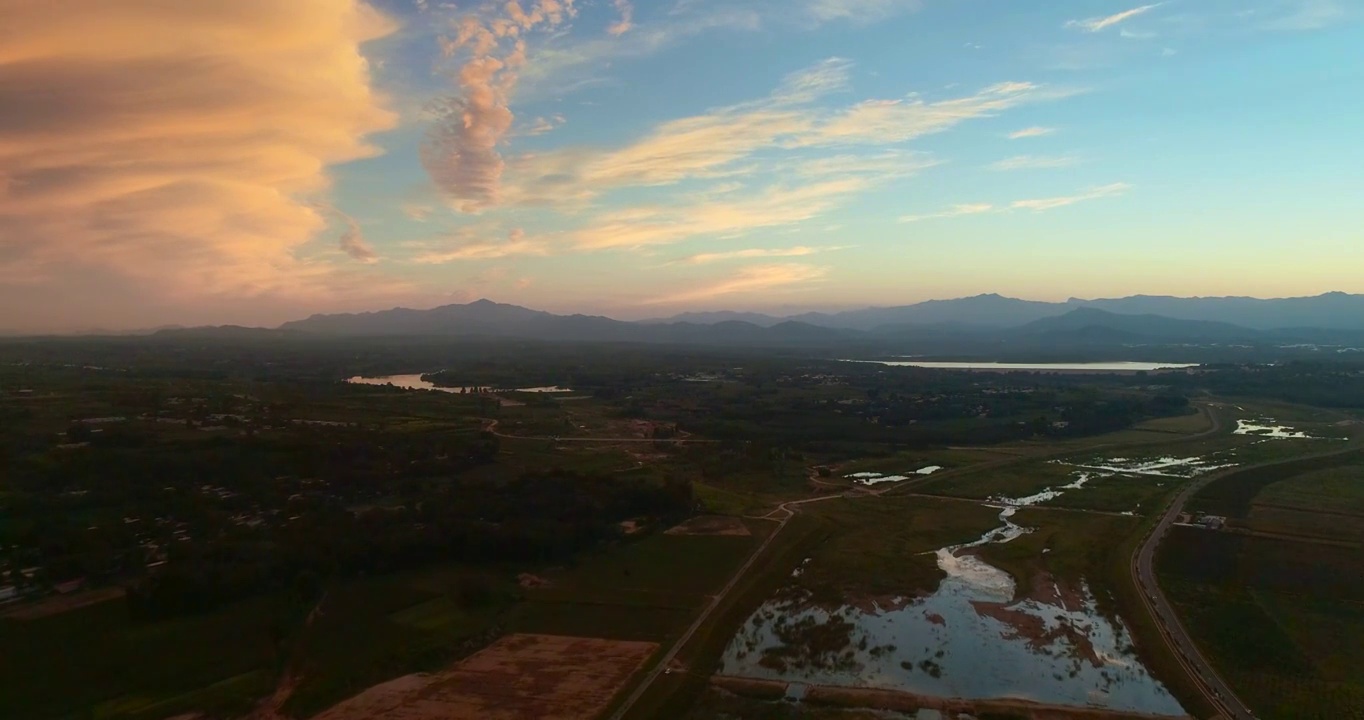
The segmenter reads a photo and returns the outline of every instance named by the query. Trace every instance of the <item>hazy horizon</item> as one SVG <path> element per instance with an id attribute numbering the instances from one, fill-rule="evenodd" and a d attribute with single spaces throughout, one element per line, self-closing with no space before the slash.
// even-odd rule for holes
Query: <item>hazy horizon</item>
<path id="1" fill-rule="evenodd" d="M 270 327 L 314 314 L 431 307 L 483 298 L 554 312 L 641 319 L 717 309 L 791 315 L 991 294 L 1050 301 L 1137 295 L 1293 297 L 1364 290 L 1364 206 L 1364 149 L 1357 140 L 1363 74 L 1364 8 L 1336 0 L 1062 1 L 1047 4 L 930 0 L 528 0 L 449 4 L 419 0 L 203 0 L 171 6 L 139 0 L 80 0 L 58 12 L 25 0 L 0 3 L 0 331 L 35 332 L 230 324 Z"/>
<path id="2" fill-rule="evenodd" d="M 993 293 L 980 293 L 968 296 L 933 298 L 897 303 L 810 306 L 794 305 L 755 307 L 720 307 L 651 314 L 647 307 L 614 311 L 600 311 L 565 309 L 557 310 L 484 297 L 471 300 L 420 306 L 399 305 L 323 312 L 292 316 L 277 322 L 239 323 L 167 323 L 159 325 L 111 327 L 93 325 L 30 331 L 17 328 L 0 327 L 0 335 L 86 334 L 138 332 L 165 328 L 231 326 L 274 328 L 292 321 L 303 320 L 315 315 L 382 313 L 389 310 L 404 309 L 424 311 L 446 306 L 485 303 L 517 306 L 562 316 L 575 315 L 599 316 L 628 322 L 669 320 L 691 314 L 700 315 L 732 313 L 738 315 L 761 315 L 779 319 L 811 314 L 836 315 L 843 312 L 872 309 L 886 309 L 912 306 L 927 302 L 950 302 L 992 296 L 1008 300 L 1059 304 L 1076 303 L 1078 308 L 1087 303 L 1139 298 L 1187 300 L 1265 300 L 1269 301 L 1307 299 L 1331 295 L 1352 294 L 1332 290 L 1307 296 L 1259 297 L 1242 295 L 1222 296 L 1162 296 L 1139 293 L 1131 296 L 1082 298 L 1073 296 L 1056 299 L 1011 297 Z"/>

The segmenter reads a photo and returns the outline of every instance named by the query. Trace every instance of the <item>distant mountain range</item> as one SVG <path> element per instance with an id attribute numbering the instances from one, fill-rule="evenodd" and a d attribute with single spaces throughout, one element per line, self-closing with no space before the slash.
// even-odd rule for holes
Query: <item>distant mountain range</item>
<path id="1" fill-rule="evenodd" d="M 1219 322 L 1260 330 L 1307 328 L 1364 330 L 1364 295 L 1332 292 L 1316 296 L 1273 299 L 1242 297 L 1178 297 L 1141 295 L 1121 298 L 1088 300 L 1072 298 L 1064 302 L 1029 301 L 989 294 L 949 300 L 933 300 L 906 306 L 868 308 L 829 314 L 814 313 L 782 317 L 751 313 L 689 313 L 647 322 L 662 323 L 681 321 L 703 323 L 736 320 L 766 326 L 789 320 L 829 327 L 871 330 L 888 325 L 961 324 L 1000 328 L 1017 326 L 1045 318 L 1059 316 L 1083 307 L 1130 315 L 1156 315 L 1173 319 Z"/>
<path id="2" fill-rule="evenodd" d="M 535 339 L 553 341 L 605 341 L 740 346 L 836 347 L 882 345 L 913 341 L 976 347 L 1007 344 L 1012 348 L 1086 345 L 1338 343 L 1364 342 L 1364 295 L 1330 293 L 1314 297 L 1266 300 L 1250 298 L 1182 298 L 1146 296 L 1051 303 L 1014 299 L 992 294 L 951 300 L 934 300 L 913 305 L 781 317 L 739 312 L 689 313 L 668 318 L 630 322 L 599 316 L 561 315 L 485 300 L 421 310 L 401 308 L 369 313 L 316 315 L 280 326 L 279 331 L 293 335 L 324 336 L 457 336 Z M 167 333 L 204 332 L 195 328 Z"/>

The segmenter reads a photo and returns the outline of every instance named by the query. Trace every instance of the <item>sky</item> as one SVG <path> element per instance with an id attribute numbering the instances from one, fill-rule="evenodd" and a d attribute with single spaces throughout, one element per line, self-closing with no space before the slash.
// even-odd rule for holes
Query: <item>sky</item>
<path id="1" fill-rule="evenodd" d="M 1364 4 L 1351 0 L 799 0 L 194 0 L 0 0 L 0 330 L 63 331 L 210 324 L 272 325 L 316 313 L 433 306 L 485 298 L 554 311 L 641 318 L 709 308 L 790 312 L 898 304 L 987 293 L 1046 300 L 1138 294 L 1290 296 L 1364 291 L 1364 89 Z"/>

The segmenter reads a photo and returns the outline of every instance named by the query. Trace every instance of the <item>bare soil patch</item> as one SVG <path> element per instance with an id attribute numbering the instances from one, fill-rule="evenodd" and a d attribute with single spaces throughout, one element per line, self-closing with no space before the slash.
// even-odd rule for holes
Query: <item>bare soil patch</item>
<path id="1" fill-rule="evenodd" d="M 536 588 L 545 588 L 553 586 L 553 582 L 547 579 L 530 573 L 520 573 L 518 576 L 518 583 L 520 587 L 529 589 Z"/>
<path id="2" fill-rule="evenodd" d="M 675 535 L 745 536 L 750 536 L 751 532 L 741 519 L 733 517 L 705 515 L 692 518 L 666 531 L 666 534 Z"/>
<path id="3" fill-rule="evenodd" d="M 124 597 L 126 591 L 121 587 L 107 587 L 64 595 L 57 595 L 32 604 L 25 604 L 6 611 L 0 616 L 18 620 L 31 620 L 60 614 L 92 605 Z"/>
<path id="4" fill-rule="evenodd" d="M 657 648 L 657 643 L 607 640 L 547 635 L 516 634 L 507 636 L 442 673 L 408 675 L 371 688 L 314 717 L 319 720 L 589 720 L 601 712 L 624 683 Z"/>

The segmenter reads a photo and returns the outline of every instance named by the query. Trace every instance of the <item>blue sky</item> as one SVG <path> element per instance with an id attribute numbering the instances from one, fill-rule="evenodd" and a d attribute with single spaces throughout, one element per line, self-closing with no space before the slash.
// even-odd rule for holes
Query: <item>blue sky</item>
<path id="1" fill-rule="evenodd" d="M 700 308 L 791 310 L 896 304 L 989 292 L 1041 299 L 1148 294 L 1281 296 L 1364 290 L 1364 154 L 1357 136 L 1364 111 L 1364 8 L 1345 0 L 1057 0 L 1047 3 L 997 0 L 529 0 L 493 2 L 302 0 L 285 11 L 263 2 L 204 2 L 264 37 L 307 38 L 307 54 L 282 39 L 277 55 L 253 57 L 224 43 L 218 60 L 259 76 L 262 98 L 242 96 L 236 119 L 299 116 L 304 130 L 232 151 L 256 162 L 221 179 L 220 160 L 179 160 L 174 173 L 251 192 L 199 194 L 192 239 L 183 207 L 141 203 L 118 217 L 166 238 L 164 247 L 93 221 L 77 265 L 50 271 L 63 256 L 25 247 L 9 270 L 33 297 L 48 289 L 58 324 L 77 287 L 118 287 L 107 322 L 128 324 L 127 316 L 266 323 L 316 311 L 435 305 L 484 297 L 554 310 L 642 317 Z M 140 2 L 116 0 L 97 6 L 113 27 Z M 220 126 L 226 100 L 196 110 L 195 127 Z M 180 37 L 207 32 L 195 16 L 165 30 Z M 52 55 L 94 54 L 52 35 Z M 52 228 L 56 219 L 33 212 L 19 228 Z M 143 253 L 91 254 L 113 242 Z M 273 246 L 259 227 L 279 227 Z M 135 36 L 128 47 L 158 47 Z M 241 131 L 222 140 L 238 149 Z M 280 89 L 307 82 L 308 92 Z"/>

